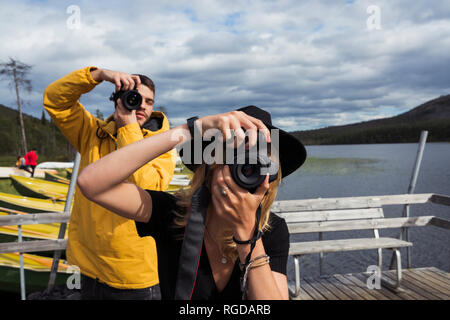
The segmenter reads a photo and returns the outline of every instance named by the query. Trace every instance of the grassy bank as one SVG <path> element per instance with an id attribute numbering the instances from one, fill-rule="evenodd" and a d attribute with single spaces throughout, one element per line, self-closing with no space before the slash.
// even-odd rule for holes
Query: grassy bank
<path id="1" fill-rule="evenodd" d="M 17 191 L 12 184 L 11 179 L 9 178 L 4 178 L 0 179 L 0 192 L 20 195 Z"/>
<path id="2" fill-rule="evenodd" d="M 368 172 L 376 170 L 375 165 L 381 160 L 366 158 L 330 158 L 308 157 L 304 165 L 301 169 L 302 173 L 322 175 L 334 175 L 347 174 L 355 172 Z"/>

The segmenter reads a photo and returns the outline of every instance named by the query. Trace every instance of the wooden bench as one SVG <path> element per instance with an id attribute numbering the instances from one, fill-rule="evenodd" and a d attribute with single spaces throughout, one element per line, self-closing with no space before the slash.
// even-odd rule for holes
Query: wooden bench
<path id="1" fill-rule="evenodd" d="M 396 269 L 397 279 L 395 283 L 386 279 L 381 279 L 383 283 L 397 290 L 401 286 L 402 272 L 400 248 L 413 246 L 411 242 L 399 239 L 379 236 L 379 229 L 394 228 L 404 228 L 431 225 L 450 229 L 450 222 L 433 216 L 390 218 L 384 218 L 383 205 L 406 205 L 431 202 L 450 205 L 450 198 L 446 196 L 427 194 L 406 194 L 404 195 L 397 195 L 366 197 L 336 198 L 278 201 L 273 204 L 272 211 L 286 220 L 290 234 L 319 233 L 319 241 L 295 242 L 291 241 L 289 254 L 294 258 L 295 284 L 295 290 L 290 290 L 291 296 L 298 297 L 300 290 L 300 268 L 299 259 L 305 254 L 320 254 L 320 269 L 322 274 L 322 259 L 324 253 L 374 249 L 378 249 L 378 268 L 380 276 L 382 269 L 382 249 L 389 249 L 394 251 L 397 264 Z M 365 238 L 330 240 L 322 240 L 323 232 L 348 231 L 352 230 L 373 230 L 374 237 Z"/>

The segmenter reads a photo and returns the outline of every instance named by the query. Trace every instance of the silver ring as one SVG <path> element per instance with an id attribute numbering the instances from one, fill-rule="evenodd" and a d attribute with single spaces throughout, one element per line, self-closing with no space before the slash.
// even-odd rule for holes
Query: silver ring
<path id="1" fill-rule="evenodd" d="M 227 189 L 229 188 L 224 187 L 226 188 L 222 188 L 221 187 L 220 192 L 222 196 L 226 196 L 227 194 Z"/>

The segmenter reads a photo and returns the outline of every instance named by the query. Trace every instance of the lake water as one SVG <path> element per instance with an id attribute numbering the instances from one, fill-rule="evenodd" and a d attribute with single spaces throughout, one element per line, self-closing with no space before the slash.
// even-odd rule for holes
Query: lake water
<path id="1" fill-rule="evenodd" d="M 368 144 L 366 145 L 307 146 L 308 158 L 303 167 L 285 179 L 279 189 L 277 200 L 305 199 L 316 198 L 402 194 L 407 193 L 419 144 Z M 412 251 L 412 268 L 435 267 L 450 273 L 450 230 L 432 227 L 409 228 L 410 240 L 413 244 Z M 434 193 L 450 195 L 450 143 L 426 143 L 421 166 L 414 193 Z M 366 271 L 368 265 L 377 265 L 377 250 L 372 250 L 325 254 L 323 269 L 324 274 L 359 272 Z M 427 204 L 412 205 L 410 212 L 411 216 L 433 215 L 450 220 L 450 207 L 436 204 Z M 319 261 L 318 254 L 301 257 L 301 277 L 319 276 Z M 323 239 L 328 240 L 350 237 L 373 237 L 373 231 L 360 231 L 325 233 Z M 387 206 L 384 211 L 386 217 L 401 217 L 403 206 Z M 290 240 L 301 241 L 311 241 L 319 239 L 317 234 L 297 235 Z M 381 229 L 380 236 L 398 237 L 400 229 Z M 387 270 L 391 257 L 391 250 L 383 250 L 383 269 Z M 293 282 L 293 261 L 289 257 L 288 270 L 288 279 Z M 406 267 L 406 249 L 401 249 L 403 267 Z"/>

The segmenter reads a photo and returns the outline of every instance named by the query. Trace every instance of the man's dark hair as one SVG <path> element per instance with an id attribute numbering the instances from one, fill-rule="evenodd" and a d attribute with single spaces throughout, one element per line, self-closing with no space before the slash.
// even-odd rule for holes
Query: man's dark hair
<path id="1" fill-rule="evenodd" d="M 154 82 L 148 77 L 144 75 L 138 74 L 132 74 L 138 76 L 139 76 L 141 83 L 142 84 L 146 86 L 152 91 L 154 95 L 156 95 Z"/>

